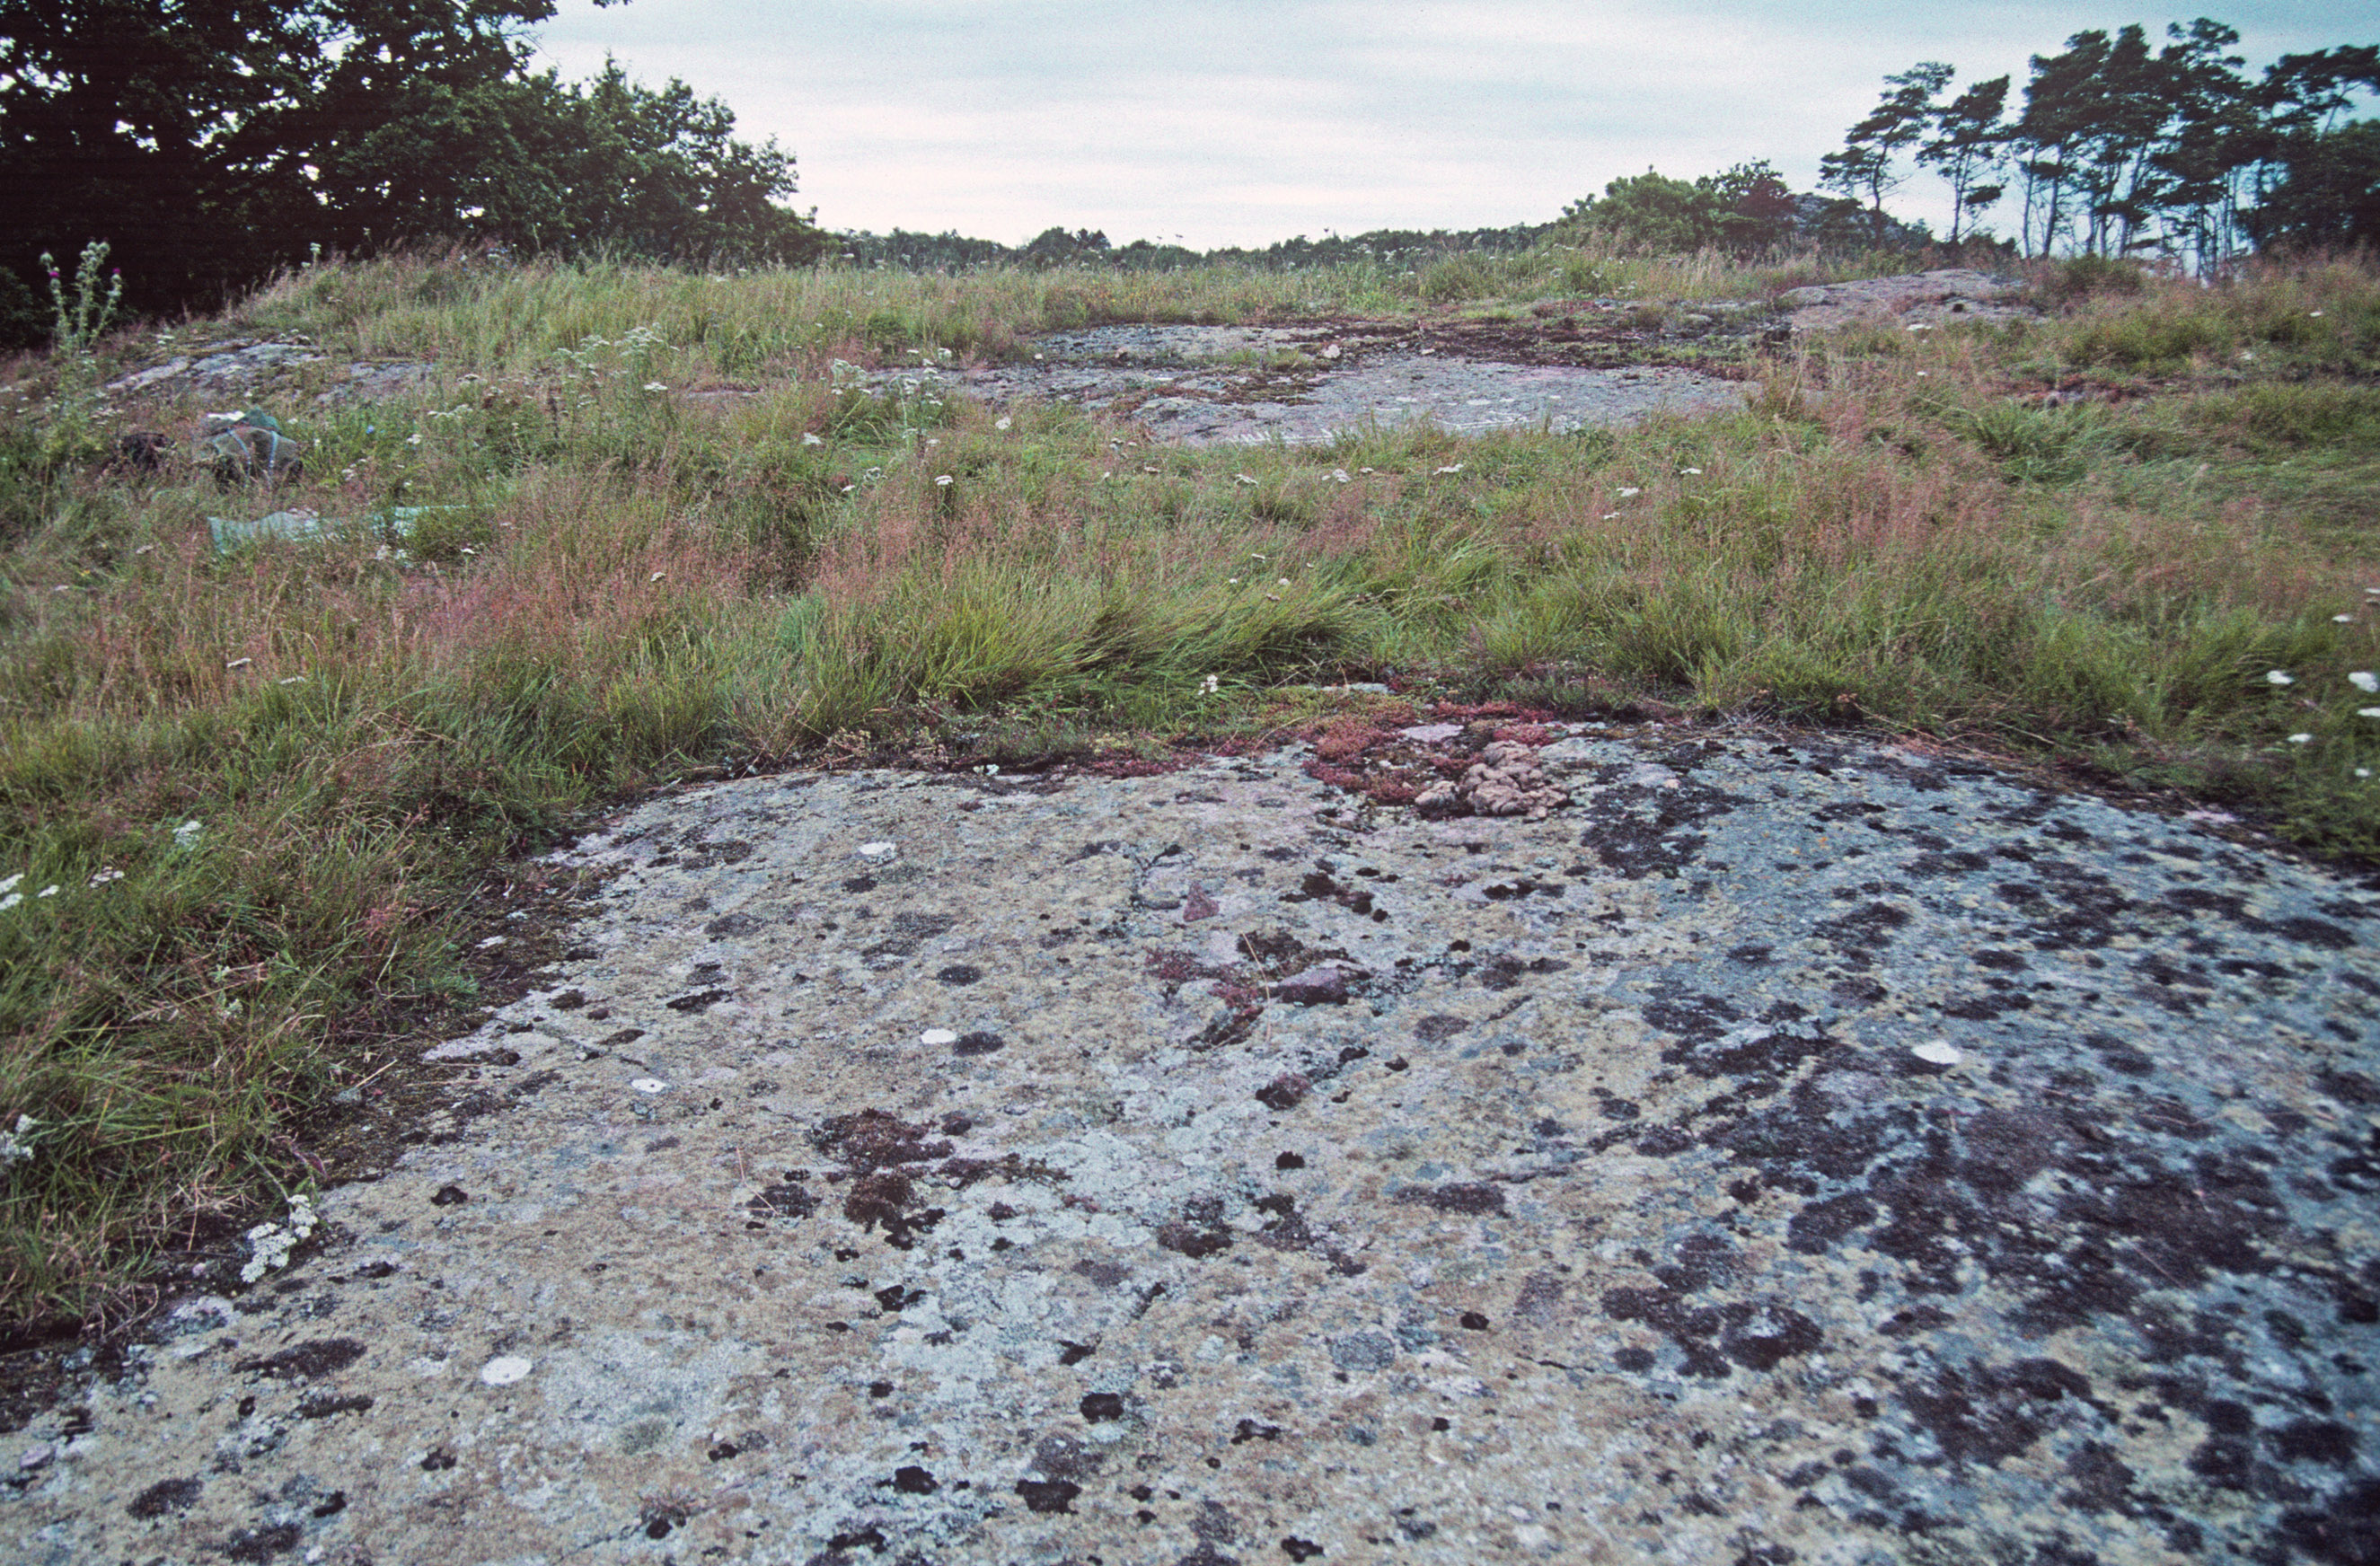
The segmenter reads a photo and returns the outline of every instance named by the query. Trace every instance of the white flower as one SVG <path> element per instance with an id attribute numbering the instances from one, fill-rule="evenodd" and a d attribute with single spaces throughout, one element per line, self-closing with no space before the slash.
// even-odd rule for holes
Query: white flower
<path id="1" fill-rule="evenodd" d="M 953 481 L 953 476 L 945 474 L 936 476 L 934 481 L 938 488 L 950 486 Z"/>
<path id="2" fill-rule="evenodd" d="M 1358 472 L 1365 475 L 1374 474 L 1377 470 L 1375 467 L 1366 466 L 1359 467 Z M 2380 589 L 2372 589 L 2370 590 L 2380 591 Z"/>
<path id="3" fill-rule="evenodd" d="M 656 583 L 664 579 L 666 576 L 666 571 L 658 570 L 651 573 L 649 578 L 649 583 Z"/>
<path id="4" fill-rule="evenodd" d="M 1220 694 L 1220 677 L 1210 674 L 1203 679 L 1200 688 L 1200 694 L 1209 696 Z"/>
<path id="5" fill-rule="evenodd" d="M 1258 484 L 1259 480 L 1253 476 L 1244 473 L 1235 473 L 1235 481 L 1243 485 L 1254 486 Z"/>
<path id="6" fill-rule="evenodd" d="M 2357 710 L 2357 715 L 2367 718 L 2375 719 L 2380 719 L 2380 707 L 2365 707 Z"/>
<path id="7" fill-rule="evenodd" d="M 306 676 L 288 676 L 281 679 L 276 682 L 279 686 L 285 686 L 306 683 Z M 475 552 L 468 549 L 464 552 Z"/>
<path id="8" fill-rule="evenodd" d="M 1622 499 L 1634 497 L 1642 493 L 1641 489 L 1637 487 L 1621 487 L 1616 492 L 1617 495 Z"/>
<path id="9" fill-rule="evenodd" d="M 2301 745 L 2310 744 L 2314 738 L 2313 734 L 2301 732 L 2288 735 L 2288 742 L 2294 745 Z"/>
<path id="10" fill-rule="evenodd" d="M 1704 470 L 1697 467 L 1687 467 L 1678 469 L 1680 476 L 1700 476 Z"/>
<path id="11" fill-rule="evenodd" d="M 1920 370 L 1916 371 L 1916 375 L 1922 379 L 1930 375 L 1930 371 L 1925 370 Z"/>
<path id="12" fill-rule="evenodd" d="M 1931 323 L 1922 322 L 1913 322 L 1909 325 L 1907 330 L 1912 333 L 1929 331 L 1933 329 Z"/>
<path id="13" fill-rule="evenodd" d="M 59 883 L 52 883 L 42 889 L 36 895 L 37 899 L 49 898 L 57 895 L 61 889 Z"/>
<path id="14" fill-rule="evenodd" d="M 2277 686 L 2285 686 L 2295 683 L 2295 677 L 2286 672 L 2277 669 L 2268 672 L 2265 677 L 2266 683 Z"/>
<path id="15" fill-rule="evenodd" d="M 11 892 L 0 897 L 0 911 L 5 911 L 17 905 L 23 901 L 23 893 Z"/>
<path id="16" fill-rule="evenodd" d="M 31 1140 L 31 1133 L 40 1123 L 30 1115 L 20 1114 L 12 1132 L 0 1133 L 0 1170 L 19 1161 L 30 1160 L 35 1151 Z"/>
<path id="17" fill-rule="evenodd" d="M 227 671 L 236 671 L 251 665 L 253 661 L 248 657 L 242 657 L 227 662 L 225 666 Z"/>
<path id="18" fill-rule="evenodd" d="M 1460 474 L 1463 471 L 1464 465 L 1460 463 L 1441 466 L 1434 469 L 1434 476 L 1441 476 Z"/>
<path id="19" fill-rule="evenodd" d="M 2371 671 L 2355 671 L 2350 673 L 2347 677 L 2350 683 L 2357 688 L 2367 693 L 2380 693 L 2380 675 Z"/>
<path id="20" fill-rule="evenodd" d="M 186 852 L 195 847 L 198 840 L 203 830 L 202 824 L 195 819 L 188 819 L 173 830 L 173 850 L 177 853 Z"/>
<path id="21" fill-rule="evenodd" d="M 2354 775 L 2360 778 L 2369 778 L 2373 776 L 2373 770 L 2367 767 L 2359 767 L 2354 769 Z"/>
<path id="22" fill-rule="evenodd" d="M 418 431 L 408 436 L 407 443 L 413 446 L 419 446 L 423 443 L 423 434 Z"/>
<path id="23" fill-rule="evenodd" d="M 1005 431 L 1013 427 L 1013 419 L 1011 416 L 1004 415 L 994 420 L 995 431 Z"/>
<path id="24" fill-rule="evenodd" d="M 19 872 L 0 880 L 0 893 L 11 892 L 24 880 L 24 872 Z"/>
<path id="25" fill-rule="evenodd" d="M 2354 616 L 2348 613 L 2341 613 L 2332 617 L 2333 623 L 2341 624 L 2353 624 Z"/>
<path id="26" fill-rule="evenodd" d="M 91 877 L 87 888 L 93 889 L 125 879 L 125 872 L 112 867 L 103 867 Z"/>
<path id="27" fill-rule="evenodd" d="M 1350 475 L 1344 468 L 1337 468 L 1332 470 L 1330 477 L 1334 481 L 1343 484 L 1353 481 Z"/>
<path id="28" fill-rule="evenodd" d="M 1282 587 L 1288 587 L 1292 585 L 1291 580 L 1285 577 L 1278 579 L 1277 585 Z"/>
<path id="29" fill-rule="evenodd" d="M 813 432 L 805 431 L 802 437 L 802 443 L 806 446 L 822 446 L 825 443 L 821 437 Z"/>
<path id="30" fill-rule="evenodd" d="M 2325 312 L 2320 310 L 2315 310 L 2308 312 L 2311 318 L 2319 318 L 2323 317 Z"/>

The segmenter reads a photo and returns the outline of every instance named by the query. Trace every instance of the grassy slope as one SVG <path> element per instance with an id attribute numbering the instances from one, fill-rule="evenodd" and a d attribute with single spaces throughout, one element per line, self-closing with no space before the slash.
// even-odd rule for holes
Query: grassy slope
<path id="1" fill-rule="evenodd" d="M 185 334 L 302 331 L 347 358 L 434 357 L 437 381 L 408 403 L 322 408 L 299 394 L 273 405 L 310 452 L 298 492 L 227 495 L 188 474 L 139 482 L 93 460 L 132 412 L 154 428 L 197 405 L 78 415 L 55 367 L 25 362 L 0 432 L 0 879 L 24 876 L 0 922 L 0 1130 L 30 1114 L 32 1156 L 0 1171 L 0 1315 L 91 1310 L 115 1295 L 167 1233 L 300 1175 L 291 1118 L 379 1068 L 407 1010 L 468 992 L 467 893 L 584 804 L 693 765 L 881 745 L 1011 762 L 1096 736 L 1206 734 L 1262 722 L 1268 686 L 1316 675 L 1398 671 L 1557 702 L 1619 687 L 1721 713 L 1870 722 L 2089 764 L 2257 813 L 2313 848 L 2370 855 L 2380 844 L 2380 726 L 2348 674 L 2377 668 L 2380 275 L 2341 263 L 2079 298 L 2032 328 L 1852 333 L 1768 369 L 1767 395 L 1747 414 L 1587 436 L 1376 434 L 1314 450 L 1115 450 L 1111 431 L 1058 407 L 1015 411 L 836 391 L 832 362 L 1012 354 L 1032 331 L 1112 320 L 1217 320 L 1505 305 L 1582 292 L 1658 298 L 1767 296 L 1833 273 L 1555 252 L 1393 272 L 998 274 L 958 280 L 823 272 L 717 278 L 641 271 L 480 271 L 420 260 L 321 269 Z M 300 504 L 347 516 L 395 503 L 431 506 L 403 564 L 363 540 L 212 553 L 202 516 Z M 2154 395 L 2047 408 L 2023 394 L 2079 382 Z M 762 395 L 705 403 L 686 393 L 730 383 Z M 155 352 L 128 334 L 111 359 Z"/>

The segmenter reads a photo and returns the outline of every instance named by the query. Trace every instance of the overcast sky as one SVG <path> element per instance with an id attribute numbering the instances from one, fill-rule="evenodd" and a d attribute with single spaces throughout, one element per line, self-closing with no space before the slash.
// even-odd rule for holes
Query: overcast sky
<path id="1" fill-rule="evenodd" d="M 1115 0 L 645 0 L 600 9 L 589 0 L 559 0 L 561 13 L 540 32 L 543 62 L 581 79 L 613 55 L 648 86 L 676 77 L 735 110 L 741 137 L 776 140 L 798 158 L 799 206 L 831 229 L 948 231 L 1018 244 L 1053 225 L 1208 249 L 1386 227 L 1462 228 L 1549 221 L 1572 200 L 1649 165 L 1682 178 L 1767 157 L 1800 189 L 1815 185 L 1818 159 L 1878 97 L 1883 75 L 1931 58 L 1958 67 L 1960 85 L 2024 67 L 2077 30 L 2214 16 L 2240 30 L 2252 72 L 2281 54 L 2380 38 L 2361 6 L 2265 0 L 2174 11 L 2027 0 L 1172 0 L 1163 6 Z M 1948 205 L 1937 180 L 1920 175 L 1892 205 L 1944 228 Z"/>

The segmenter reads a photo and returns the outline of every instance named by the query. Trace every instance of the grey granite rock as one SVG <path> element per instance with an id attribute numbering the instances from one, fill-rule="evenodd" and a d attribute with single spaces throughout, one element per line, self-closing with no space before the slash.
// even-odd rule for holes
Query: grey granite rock
<path id="1" fill-rule="evenodd" d="M 2374 885 L 2260 854 L 2180 823 L 1893 748 L 1658 730 L 1573 734 L 1540 754 L 1572 802 L 1544 819 L 1415 819 L 1312 783 L 1294 752 L 1135 780 L 793 775 L 695 789 L 625 813 L 570 856 L 615 872 L 577 960 L 457 1050 L 453 1112 L 384 1178 L 324 1193 L 317 1243 L 252 1292 L 181 1302 L 117 1378 L 42 1416 L 0 1458 L 0 1531 L 10 1560 L 1040 1562 L 1651 1560 L 1877 1562 L 2371 1560 L 2380 1460 L 2380 980 Z"/>

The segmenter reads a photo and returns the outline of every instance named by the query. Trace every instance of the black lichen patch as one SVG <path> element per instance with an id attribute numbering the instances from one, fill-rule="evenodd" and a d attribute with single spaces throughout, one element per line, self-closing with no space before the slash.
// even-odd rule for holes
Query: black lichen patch
<path id="1" fill-rule="evenodd" d="M 668 1009 L 683 1013 L 699 1012 L 712 1004 L 730 998 L 732 992 L 726 989 L 714 987 L 674 997 L 662 1002 Z"/>
<path id="2" fill-rule="evenodd" d="M 1226 1251 L 1232 1244 L 1232 1232 L 1223 1220 L 1223 1201 L 1218 1197 L 1195 1197 L 1185 1203 L 1182 1218 L 1160 1225 L 1156 1237 L 1159 1246 L 1194 1259 L 1200 1259 Z"/>
<path id="3" fill-rule="evenodd" d="M 1504 1215 L 1506 1208 L 1503 1188 L 1496 1184 L 1481 1183 L 1452 1183 L 1429 1186 L 1408 1186 L 1395 1192 L 1390 1199 L 1402 1204 L 1428 1206 L 1440 1211 L 1474 1216 Z"/>
<path id="4" fill-rule="evenodd" d="M 329 1338 L 302 1341 L 264 1356 L 244 1360 L 235 1366 L 236 1371 L 257 1374 L 270 1379 L 304 1379 L 330 1374 L 351 1366 L 368 1352 L 367 1345 L 353 1338 Z"/>
<path id="5" fill-rule="evenodd" d="M 1903 1384 L 1900 1399 L 1920 1427 L 1931 1435 L 1943 1456 L 1954 1463 L 1994 1464 L 2025 1452 L 2072 1411 L 2106 1412 L 2094 1397 L 2090 1379 L 2055 1358 L 2033 1357 L 2004 1365 L 1937 1366 L 1929 1376 Z"/>
<path id="6" fill-rule="evenodd" d="M 187 1510 L 197 1502 L 204 1485 L 200 1477 L 189 1477 L 160 1480 L 140 1492 L 128 1506 L 128 1511 L 133 1518 L 147 1520 Z"/>
<path id="7" fill-rule="evenodd" d="M 1029 1511 L 1042 1514 L 1071 1513 L 1073 1501 L 1082 1494 L 1082 1487 L 1070 1481 L 1021 1479 L 1014 1484 L 1014 1492 L 1023 1499 Z"/>
<path id="8" fill-rule="evenodd" d="M 296 1522 L 283 1522 L 238 1529 L 228 1536 L 220 1550 L 228 1560 L 260 1564 L 297 1548 L 302 1541 L 302 1529 Z"/>
<path id="9" fill-rule="evenodd" d="M 803 1184 L 789 1181 L 766 1187 L 747 1201 L 747 1209 L 754 1218 L 765 1220 L 781 1218 L 794 1220 L 808 1218 L 816 1209 L 820 1199 Z"/>

